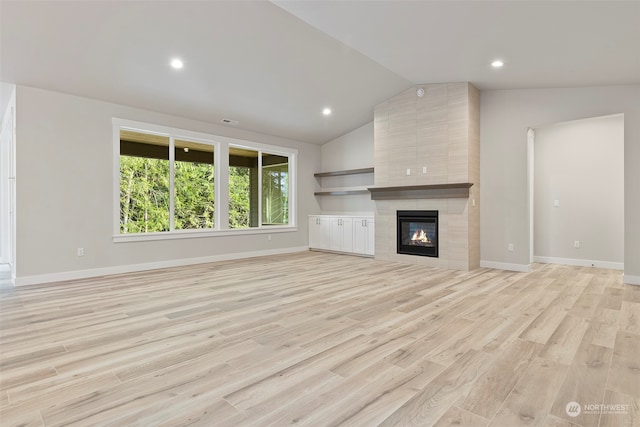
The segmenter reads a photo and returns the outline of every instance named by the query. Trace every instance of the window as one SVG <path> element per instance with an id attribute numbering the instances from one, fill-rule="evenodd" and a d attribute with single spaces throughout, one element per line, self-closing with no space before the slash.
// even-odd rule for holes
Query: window
<path id="1" fill-rule="evenodd" d="M 215 225 L 214 158 L 214 146 L 176 139 L 175 143 L 174 170 L 174 189 L 175 193 L 174 222 L 175 229 L 213 229 Z"/>
<path id="2" fill-rule="evenodd" d="M 229 153 L 229 228 L 239 228 L 258 227 L 258 167 L 258 151 L 230 146 Z"/>
<path id="3" fill-rule="evenodd" d="M 114 119 L 114 152 L 117 174 L 115 200 L 117 212 L 116 240 L 120 241 L 240 233 L 286 231 L 296 225 L 292 213 L 295 184 L 292 174 L 297 152 L 296 150 L 245 141 L 118 119 Z M 219 210 L 216 205 L 216 200 L 221 200 L 225 209 Z"/>
<path id="4" fill-rule="evenodd" d="M 143 233 L 169 231 L 170 227 L 169 215 L 170 211 L 169 158 L 169 137 L 123 130 L 120 133 L 120 230 L 121 234 L 136 233 Z"/>
<path id="5" fill-rule="evenodd" d="M 289 224 L 289 157 L 230 145 L 229 150 L 229 228 L 252 228 L 264 226 L 285 225 Z"/>
<path id="6" fill-rule="evenodd" d="M 262 153 L 262 225 L 280 225 L 287 224 L 289 219 L 289 158 L 284 156 L 265 153 Z"/>
<path id="7" fill-rule="evenodd" d="M 183 139 L 177 139 L 170 136 L 127 129 L 119 129 L 120 207 L 120 234 L 132 234 L 166 232 L 174 230 L 213 229 L 215 225 L 214 145 Z"/>

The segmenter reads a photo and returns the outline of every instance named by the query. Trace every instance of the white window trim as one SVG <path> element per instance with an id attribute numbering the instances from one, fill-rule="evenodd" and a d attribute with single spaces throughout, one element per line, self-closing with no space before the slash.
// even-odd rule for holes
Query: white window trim
<path id="1" fill-rule="evenodd" d="M 277 233 L 297 231 L 297 149 L 266 144 L 158 125 L 118 118 L 113 118 L 113 215 L 113 242 L 123 242 L 193 238 Z M 174 145 L 175 139 L 183 139 L 213 145 L 215 154 L 214 161 L 214 178 L 215 182 L 214 195 L 216 201 L 214 229 L 182 230 L 174 230 L 174 217 L 170 214 L 170 225 L 171 231 L 150 233 L 120 234 L 120 129 L 122 129 L 166 136 L 170 138 L 169 154 L 170 168 L 170 212 L 174 211 L 173 171 Z M 289 224 L 281 226 L 262 225 L 261 196 L 259 198 L 259 227 L 228 229 L 228 175 L 223 181 L 222 170 L 228 171 L 228 155 L 229 145 L 259 151 L 259 165 L 261 165 L 261 152 L 289 157 Z M 261 188 L 261 172 L 258 176 L 260 190 Z"/>

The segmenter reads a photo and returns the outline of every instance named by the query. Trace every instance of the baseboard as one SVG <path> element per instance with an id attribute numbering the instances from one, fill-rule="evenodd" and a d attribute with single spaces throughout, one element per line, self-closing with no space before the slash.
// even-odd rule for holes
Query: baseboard
<path id="1" fill-rule="evenodd" d="M 16 278 L 15 283 L 18 286 L 22 286 L 82 279 L 102 276 L 127 273 L 166 268 L 199 264 L 231 260 L 300 252 L 306 251 L 310 248 L 306 246 L 288 248 L 267 250 L 228 254 L 194 258 L 169 260 L 148 263 L 117 266 L 55 273 L 20 277 Z"/>
<path id="2" fill-rule="evenodd" d="M 522 272 L 530 272 L 530 264 L 519 264 L 496 262 L 492 261 L 488 261 L 480 260 L 480 267 L 485 268 L 505 270 L 511 271 Z"/>
<path id="3" fill-rule="evenodd" d="M 640 276 L 633 276 L 625 274 L 623 276 L 623 283 L 632 285 L 636 285 L 640 286 Z"/>
<path id="4" fill-rule="evenodd" d="M 534 262 L 541 263 L 557 264 L 573 266 L 591 267 L 620 270 L 624 270 L 624 263 L 611 262 L 594 260 L 571 259 L 554 257 L 548 257 L 534 256 Z"/>

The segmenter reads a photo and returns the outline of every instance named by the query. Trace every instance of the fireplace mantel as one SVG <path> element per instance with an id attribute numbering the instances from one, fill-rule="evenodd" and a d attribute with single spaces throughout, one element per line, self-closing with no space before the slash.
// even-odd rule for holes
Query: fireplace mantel
<path id="1" fill-rule="evenodd" d="M 458 198 L 469 198 L 469 189 L 474 183 L 448 183 L 446 184 L 422 185 L 391 187 L 372 187 L 368 188 L 372 200 L 390 200 L 413 199 L 435 199 Z"/>

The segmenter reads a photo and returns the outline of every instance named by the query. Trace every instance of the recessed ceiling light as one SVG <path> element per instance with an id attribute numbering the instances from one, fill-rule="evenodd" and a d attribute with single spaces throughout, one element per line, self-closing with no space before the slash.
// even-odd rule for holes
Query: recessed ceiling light
<path id="1" fill-rule="evenodd" d="M 324 108 L 322 112 L 323 115 L 327 116 L 331 114 L 332 112 L 333 111 L 329 108 Z"/>
<path id="2" fill-rule="evenodd" d="M 504 62 L 501 60 L 494 60 L 491 64 L 492 67 L 496 68 L 500 68 L 504 66 Z"/>
<path id="3" fill-rule="evenodd" d="M 170 65 L 175 69 L 182 69 L 184 65 L 182 61 L 183 60 L 177 59 L 179 58 L 174 58 L 173 60 L 172 58 Z"/>

